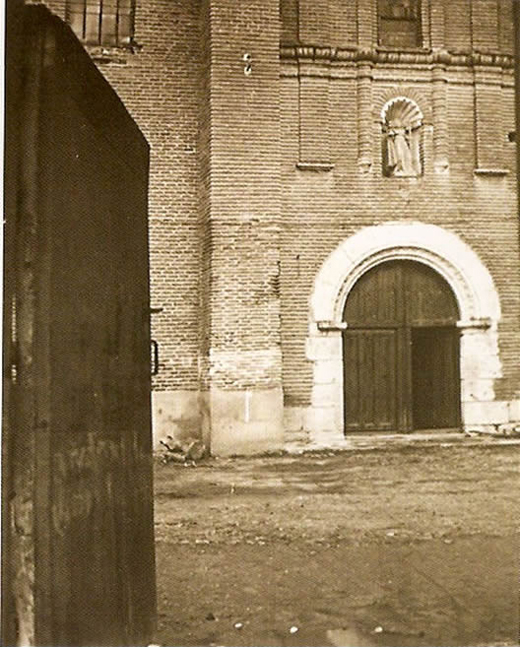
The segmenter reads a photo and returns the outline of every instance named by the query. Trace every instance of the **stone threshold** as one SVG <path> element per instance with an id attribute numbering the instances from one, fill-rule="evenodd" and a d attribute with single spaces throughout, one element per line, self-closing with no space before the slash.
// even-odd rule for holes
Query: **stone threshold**
<path id="1" fill-rule="evenodd" d="M 389 449 L 401 447 L 446 447 L 463 445 L 468 446 L 477 446 L 520 445 L 520 437 L 506 437 L 501 434 L 494 434 L 468 433 L 457 430 L 433 430 L 405 434 L 389 433 L 370 433 L 347 436 L 343 441 L 337 441 L 329 445 L 313 443 L 295 443 L 287 444 L 284 449 L 290 454 L 297 453 L 332 452 L 355 451 L 377 449 Z"/>

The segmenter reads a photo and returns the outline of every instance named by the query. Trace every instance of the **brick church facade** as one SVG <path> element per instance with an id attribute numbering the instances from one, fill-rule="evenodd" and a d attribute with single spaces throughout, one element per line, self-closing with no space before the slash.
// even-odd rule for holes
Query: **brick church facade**
<path id="1" fill-rule="evenodd" d="M 520 421 L 520 259 L 516 188 L 515 146 L 512 1 L 506 0 L 137 0 L 53 0 L 47 4 L 71 24 L 151 144 L 149 207 L 152 305 L 152 330 L 161 350 L 153 395 L 155 437 L 202 437 L 214 454 L 232 454 L 298 446 L 341 446 L 350 433 L 378 431 L 401 432 L 446 428 L 485 429 Z"/>

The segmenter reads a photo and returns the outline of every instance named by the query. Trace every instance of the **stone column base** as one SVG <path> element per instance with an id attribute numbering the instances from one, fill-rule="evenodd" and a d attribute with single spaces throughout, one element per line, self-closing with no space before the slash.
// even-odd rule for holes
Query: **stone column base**
<path id="1" fill-rule="evenodd" d="M 202 427 L 204 440 L 213 456 L 248 455 L 281 449 L 283 445 L 283 393 L 281 388 L 237 390 L 225 390 L 213 388 L 201 394 Z"/>
<path id="2" fill-rule="evenodd" d="M 152 391 L 152 414 L 153 446 L 154 450 L 161 449 L 160 440 L 166 440 L 169 435 L 179 442 L 202 439 L 202 432 L 200 410 L 199 391 L 177 390 L 173 391 Z"/>
<path id="3" fill-rule="evenodd" d="M 462 403 L 462 413 L 464 430 L 469 432 L 483 430 L 493 430 L 503 425 L 514 424 L 520 424 L 520 400 L 502 401 L 504 400 L 493 400 L 486 402 L 481 401 L 465 402 Z"/>

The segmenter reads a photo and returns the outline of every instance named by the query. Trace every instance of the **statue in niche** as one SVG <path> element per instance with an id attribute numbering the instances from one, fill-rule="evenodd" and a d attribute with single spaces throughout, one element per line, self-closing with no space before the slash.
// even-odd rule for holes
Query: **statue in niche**
<path id="1" fill-rule="evenodd" d="M 411 176 L 416 175 L 413 163 L 410 136 L 411 138 L 411 129 L 407 127 L 398 120 L 390 123 L 387 132 L 387 169 L 388 175 L 399 177 L 400 176 Z"/>
<path id="2" fill-rule="evenodd" d="M 382 112 L 383 130 L 383 173 L 389 177 L 415 177 L 421 174 L 420 139 L 419 133 L 422 121 L 422 115 L 416 103 L 404 98 L 398 98 L 386 105 Z"/>

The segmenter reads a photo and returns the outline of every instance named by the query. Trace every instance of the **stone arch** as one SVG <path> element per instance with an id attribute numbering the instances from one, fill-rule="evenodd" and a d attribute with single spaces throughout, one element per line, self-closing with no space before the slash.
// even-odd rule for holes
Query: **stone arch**
<path id="1" fill-rule="evenodd" d="M 341 350 L 342 315 L 347 296 L 358 279 L 372 267 L 388 260 L 401 259 L 413 260 L 427 265 L 439 273 L 451 288 L 458 302 L 461 317 L 458 325 L 461 330 L 461 389 L 463 421 L 466 425 L 466 404 L 490 402 L 494 400 L 494 380 L 502 375 L 498 349 L 498 324 L 501 315 L 500 300 L 491 275 L 475 252 L 457 235 L 438 226 L 429 224 L 395 222 L 363 228 L 339 245 L 324 262 L 315 279 L 310 305 L 309 336 L 307 342 L 307 357 L 313 364 L 313 386 L 309 419 L 309 431 L 312 439 L 319 444 L 331 445 L 344 442 L 343 431 L 343 378 Z"/>

